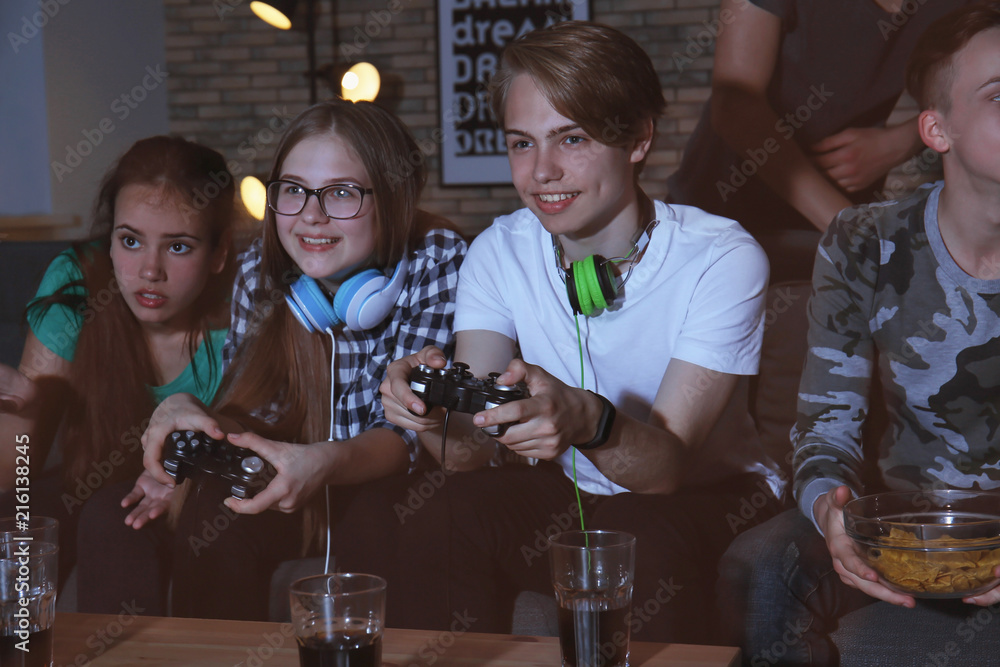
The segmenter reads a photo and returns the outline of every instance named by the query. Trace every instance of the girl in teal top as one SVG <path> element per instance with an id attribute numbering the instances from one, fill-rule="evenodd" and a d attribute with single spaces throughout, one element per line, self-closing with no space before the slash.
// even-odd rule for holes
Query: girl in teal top
<path id="1" fill-rule="evenodd" d="M 47 268 L 27 316 L 31 332 L 45 348 L 71 363 L 74 359 L 80 330 L 84 323 L 84 316 L 69 306 L 47 308 L 41 305 L 49 301 L 61 302 L 50 297 L 68 293 L 85 299 L 86 290 L 83 286 L 85 279 L 76 250 L 72 246 L 58 255 Z M 166 384 L 148 387 L 155 403 L 159 404 L 167 396 L 180 392 L 193 394 L 206 403 L 211 402 L 220 384 L 219 355 L 228 334 L 228 328 L 208 330 L 208 339 L 202 341 L 191 361 L 180 374 Z M 83 245 L 83 253 L 90 254 L 100 251 L 100 242 L 90 242 Z"/>
<path id="2" fill-rule="evenodd" d="M 174 392 L 190 392 L 209 403 L 221 381 L 221 350 L 228 320 L 226 298 L 231 287 L 230 252 L 235 187 L 223 157 L 214 150 L 174 137 L 160 136 L 141 140 L 129 149 L 105 176 L 96 202 L 91 240 L 75 244 L 52 262 L 26 314 L 30 327 L 18 370 L 0 365 L 0 492 L 28 485 L 23 475 L 25 451 L 30 458 L 32 513 L 62 514 L 63 522 L 75 523 L 79 507 L 101 488 L 124 481 L 122 506 L 134 506 L 125 522 L 137 528 L 166 511 L 171 491 L 143 472 L 140 438 L 157 403 Z M 63 483 L 46 486 L 37 480 L 58 430 L 62 461 Z M 0 498 L 0 515 L 13 514 L 11 494 Z M 62 550 L 73 549 L 64 532 L 60 539 Z"/>

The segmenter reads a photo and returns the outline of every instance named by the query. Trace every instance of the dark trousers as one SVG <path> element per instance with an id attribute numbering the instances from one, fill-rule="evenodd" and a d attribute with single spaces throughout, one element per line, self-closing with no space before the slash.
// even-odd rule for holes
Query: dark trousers
<path id="1" fill-rule="evenodd" d="M 142 615 L 168 615 L 167 595 L 170 569 L 170 533 L 162 516 L 137 530 L 125 525 L 124 520 L 132 508 L 121 508 L 121 502 L 134 486 L 134 482 L 123 482 L 100 489 L 85 504 L 80 513 L 77 549 L 77 605 L 80 612 L 117 614 L 126 609 Z"/>
<path id="2" fill-rule="evenodd" d="M 829 635 L 836 627 L 839 618 L 876 600 L 843 583 L 833 567 L 832 560 L 824 538 L 798 509 L 792 509 L 745 533 L 735 540 L 721 560 L 718 585 L 722 626 L 729 632 L 728 642 L 742 647 L 745 665 L 839 665 L 839 654 Z"/>
<path id="3" fill-rule="evenodd" d="M 300 557 L 303 539 L 302 512 L 288 514 L 270 510 L 254 515 L 235 514 L 222 504 L 227 492 L 217 485 L 205 484 L 200 486 L 187 498 L 180 515 L 173 541 L 173 587 L 172 610 L 174 616 L 244 620 L 268 620 L 270 579 L 279 562 Z"/>
<path id="4" fill-rule="evenodd" d="M 397 627 L 448 630 L 458 621 L 474 632 L 510 632 L 514 597 L 525 589 L 552 595 L 546 538 L 561 531 L 579 528 L 578 504 L 572 483 L 555 464 L 543 463 L 536 467 L 493 468 L 454 474 L 432 471 L 410 476 L 408 484 L 369 489 L 356 499 L 353 520 L 371 530 L 380 525 L 381 541 L 392 557 L 379 560 L 369 553 L 367 562 L 388 578 L 387 623 Z M 636 536 L 636 572 L 630 623 L 635 640 L 707 643 L 715 640 L 713 595 L 717 560 L 737 533 L 776 514 L 779 505 L 770 494 L 762 490 L 757 477 L 747 475 L 708 487 L 685 489 L 668 496 L 627 493 L 609 497 L 580 494 L 587 529 L 623 530 Z"/>
<path id="5" fill-rule="evenodd" d="M 123 522 L 130 509 L 120 507 L 120 501 L 131 488 L 130 482 L 100 491 L 86 504 L 80 520 L 78 596 L 81 612 L 120 613 L 123 604 L 131 604 L 149 614 L 245 620 L 268 620 L 270 577 L 280 561 L 298 557 L 303 538 L 300 513 L 290 514 L 268 511 L 258 515 L 236 515 L 222 504 L 227 490 L 209 479 L 193 485 L 179 516 L 176 530 L 170 530 L 163 515 L 137 531 Z M 173 582 L 169 608 L 166 593 Z"/>

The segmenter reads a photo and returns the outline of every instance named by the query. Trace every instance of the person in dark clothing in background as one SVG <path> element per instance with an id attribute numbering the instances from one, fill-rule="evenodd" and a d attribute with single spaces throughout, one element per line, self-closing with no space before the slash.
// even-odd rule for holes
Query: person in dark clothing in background
<path id="1" fill-rule="evenodd" d="M 669 180 L 671 202 L 695 206 L 738 221 L 761 243 L 771 262 L 771 283 L 809 278 L 819 237 L 842 208 L 879 199 L 887 173 L 922 149 L 914 118 L 888 128 L 885 124 L 903 90 L 905 64 L 917 39 L 934 20 L 968 3 L 964 0 L 852 0 L 836 3 L 807 0 L 722 0 L 711 97 L 688 144 L 680 168 Z"/>

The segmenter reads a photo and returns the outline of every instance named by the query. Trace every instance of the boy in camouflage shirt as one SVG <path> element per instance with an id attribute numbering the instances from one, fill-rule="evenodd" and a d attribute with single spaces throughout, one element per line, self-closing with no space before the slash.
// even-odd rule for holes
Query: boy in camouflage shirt
<path id="1" fill-rule="evenodd" d="M 809 312 L 809 350 L 800 385 L 797 422 L 792 431 L 796 508 L 737 538 L 721 565 L 719 600 L 731 626 L 738 629 L 747 664 L 836 664 L 836 649 L 827 636 L 840 616 L 879 599 L 912 608 L 915 599 L 887 589 L 860 559 L 844 529 L 843 507 L 850 498 L 883 490 L 946 488 L 1000 490 L 1000 199 L 1000 2 L 962 8 L 932 25 L 917 44 L 907 70 L 907 88 L 921 105 L 919 128 L 923 141 L 942 155 L 945 181 L 919 190 L 905 200 L 848 208 L 839 214 L 818 247 Z M 877 461 L 866 461 L 861 432 L 869 413 L 869 391 L 875 376 L 882 386 L 889 424 L 878 444 Z M 983 606 L 1000 602 L 1000 587 L 964 601 Z M 876 469 L 874 479 L 863 479 L 862 472 Z"/>

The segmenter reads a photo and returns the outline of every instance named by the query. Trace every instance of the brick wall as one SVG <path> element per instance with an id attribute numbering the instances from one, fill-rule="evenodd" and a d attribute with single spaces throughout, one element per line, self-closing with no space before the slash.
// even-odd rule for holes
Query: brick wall
<path id="1" fill-rule="evenodd" d="M 280 31 L 264 24 L 249 10 L 249 0 L 164 0 L 167 31 L 166 39 L 171 130 L 222 151 L 239 176 L 251 173 L 263 176 L 268 170 L 282 125 L 308 105 L 309 89 L 306 71 L 306 36 L 302 30 Z M 666 195 L 665 179 L 675 170 L 687 139 L 708 96 L 714 44 L 713 23 L 717 18 L 719 0 L 591 0 L 591 18 L 620 28 L 638 41 L 653 58 L 670 107 L 659 125 L 659 136 L 643 173 L 643 186 L 654 198 Z M 332 0 L 318 0 L 317 62 L 321 65 L 332 61 L 334 24 L 340 43 L 362 45 L 365 59 L 374 63 L 402 92 L 395 110 L 419 140 L 429 138 L 437 125 L 436 0 L 335 0 L 337 15 L 331 17 Z M 425 208 L 447 216 L 471 234 L 485 228 L 495 216 L 521 206 L 512 187 L 441 187 L 438 153 L 428 155 L 429 181 L 422 201 Z M 385 26 L 373 22 L 370 12 L 388 8 L 399 9 Z M 320 99 L 330 94 L 322 81 L 318 88 Z"/>

